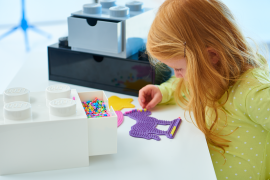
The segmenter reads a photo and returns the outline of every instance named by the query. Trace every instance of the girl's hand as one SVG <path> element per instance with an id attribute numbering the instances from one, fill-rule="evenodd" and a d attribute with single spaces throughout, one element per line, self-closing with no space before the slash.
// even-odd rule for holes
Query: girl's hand
<path id="1" fill-rule="evenodd" d="M 154 85 L 146 85 L 146 86 L 141 89 L 140 89 L 139 93 L 139 97 L 138 99 L 140 104 L 142 108 L 150 109 L 155 107 L 162 99 L 162 95 L 159 89 L 159 88 Z"/>

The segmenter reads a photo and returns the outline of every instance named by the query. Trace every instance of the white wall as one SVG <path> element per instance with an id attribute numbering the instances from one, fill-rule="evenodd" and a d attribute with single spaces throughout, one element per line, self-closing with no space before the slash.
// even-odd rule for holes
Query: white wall
<path id="1" fill-rule="evenodd" d="M 30 30 L 28 34 L 31 51 L 27 52 L 25 51 L 24 36 L 21 30 L 19 30 L 1 40 L 0 41 L 0 94 L 4 90 L 20 68 L 23 63 L 33 56 L 30 54 L 38 53 L 42 56 L 47 56 L 47 46 L 56 42 L 60 36 L 67 36 L 67 26 L 66 19 L 71 13 L 81 9 L 83 4 L 94 2 L 91 0 L 25 0 L 26 10 L 26 16 L 29 22 L 51 35 L 50 40 Z M 246 36 L 252 37 L 258 41 L 270 42 L 270 25 L 269 21 L 270 15 L 270 0 L 222 0 L 232 11 L 242 28 Z M 21 14 L 21 0 L 0 0 L 0 36 L 11 28 L 20 22 Z M 157 8 L 164 0 L 142 0 L 146 7 L 150 7 Z M 125 4 L 126 0 L 117 0 L 118 5 Z"/>

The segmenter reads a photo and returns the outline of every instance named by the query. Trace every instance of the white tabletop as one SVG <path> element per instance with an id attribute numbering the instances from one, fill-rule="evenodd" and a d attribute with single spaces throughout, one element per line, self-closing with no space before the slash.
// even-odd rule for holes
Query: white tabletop
<path id="1" fill-rule="evenodd" d="M 0 176 L 0 180 L 25 180 L 41 180 L 45 179 L 56 180 L 87 180 L 91 179 L 96 180 L 106 180 L 110 179 L 125 180 L 150 180 L 177 179 L 190 180 L 199 179 L 216 180 L 215 174 L 208 148 L 205 138 L 202 132 L 195 127 L 190 121 L 188 113 L 184 119 L 184 111 L 175 105 L 158 106 L 152 110 L 152 116 L 162 120 L 172 120 L 180 116 L 183 120 L 177 133 L 174 139 L 169 139 L 164 136 L 160 136 L 162 141 L 148 140 L 131 137 L 129 133 L 131 126 L 135 124 L 135 121 L 127 117 L 124 118 L 124 122 L 118 129 L 118 135 L 117 154 L 109 155 L 95 156 L 89 157 L 90 166 L 81 168 L 50 171 L 22 174 L 4 176 Z M 48 73 L 47 54 L 43 52 L 36 52 L 28 55 L 26 62 L 10 84 L 9 87 L 24 87 L 28 89 L 32 92 L 40 91 L 44 91 L 47 86 L 54 84 L 60 83 L 48 80 Z M 133 104 L 138 108 L 140 108 L 137 97 L 131 96 L 105 91 L 107 97 L 114 95 L 124 98 L 134 98 Z M 95 89 L 72 85 L 68 85 L 73 89 L 77 89 L 78 92 L 87 91 L 94 91 Z M 158 126 L 158 128 L 164 130 L 168 128 L 167 126 L 163 127 Z M 127 111 L 131 109 L 124 109 L 122 112 Z"/>

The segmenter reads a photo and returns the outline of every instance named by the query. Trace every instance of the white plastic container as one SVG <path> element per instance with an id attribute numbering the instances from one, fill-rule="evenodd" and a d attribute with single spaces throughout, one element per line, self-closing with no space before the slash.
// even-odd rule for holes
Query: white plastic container
<path id="1" fill-rule="evenodd" d="M 78 93 L 79 96 L 82 102 L 89 101 L 87 100 L 92 100 L 97 97 L 100 100 L 104 101 L 107 111 L 110 115 L 109 117 L 89 118 L 88 119 L 88 129 L 89 151 L 89 156 L 100 155 L 109 154 L 113 154 L 117 153 L 117 116 L 114 110 L 113 109 L 108 107 L 108 99 L 105 94 L 104 91 L 96 91 L 92 92 L 82 92 Z"/>
<path id="2" fill-rule="evenodd" d="M 87 118 L 84 110 L 81 101 L 90 100 L 97 97 L 105 101 L 108 108 L 108 100 L 103 91 L 77 93 L 75 89 L 70 90 L 70 96 L 75 98 L 71 104 L 76 104 L 76 112 L 65 116 L 57 114 L 51 114 L 49 109 L 46 105 L 46 92 L 31 92 L 30 95 L 32 100 L 31 105 L 32 118 L 17 120 L 4 118 L 4 110 L 0 110 L 0 142 L 1 146 L 0 151 L 0 175 L 23 173 L 81 167 L 89 166 L 89 156 L 117 153 L 117 117 L 115 113 L 112 109 L 108 110 L 111 115 L 110 117 L 92 118 Z M 0 100 L 0 108 L 4 109 L 4 102 Z M 1 94 L 0 98 L 4 98 Z"/>
<path id="3" fill-rule="evenodd" d="M 92 21 L 96 21 L 93 25 L 89 25 L 87 19 L 75 17 L 69 17 L 68 20 L 68 24 L 69 24 L 68 28 L 69 34 L 69 44 L 73 46 L 97 51 L 101 51 L 119 54 L 122 50 L 122 22 L 120 21 L 111 21 L 95 20 L 95 19 Z M 109 34 L 108 32 L 109 29 Z"/>
<path id="4" fill-rule="evenodd" d="M 124 6 L 112 6 L 104 7 L 103 4 L 110 3 L 110 0 L 102 2 L 101 0 L 102 8 L 102 14 L 94 14 L 84 13 L 84 9 L 71 14 L 72 16 L 68 17 L 68 39 L 70 48 L 75 51 L 84 52 L 106 56 L 122 58 L 126 58 L 138 52 L 145 44 L 150 27 L 155 17 L 155 9 L 143 8 L 141 2 L 136 1 L 127 3 L 128 7 Z"/>

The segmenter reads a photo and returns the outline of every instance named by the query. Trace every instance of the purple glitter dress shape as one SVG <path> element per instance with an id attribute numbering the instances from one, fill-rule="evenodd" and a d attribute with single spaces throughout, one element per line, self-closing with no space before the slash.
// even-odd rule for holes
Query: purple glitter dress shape
<path id="1" fill-rule="evenodd" d="M 172 121 L 159 120 L 153 117 L 149 117 L 150 114 L 151 116 L 151 112 L 147 110 L 139 110 L 135 109 L 124 113 L 124 116 L 127 116 L 133 119 L 137 122 L 136 124 L 132 126 L 130 132 L 129 131 L 130 136 L 135 137 L 142 138 L 150 140 L 150 139 L 154 139 L 158 141 L 161 139 L 158 135 L 166 135 L 167 138 L 173 139 L 178 129 L 181 122 L 181 118 L 178 118 Z M 155 127 L 158 125 L 170 125 L 167 131 L 160 130 Z"/>

